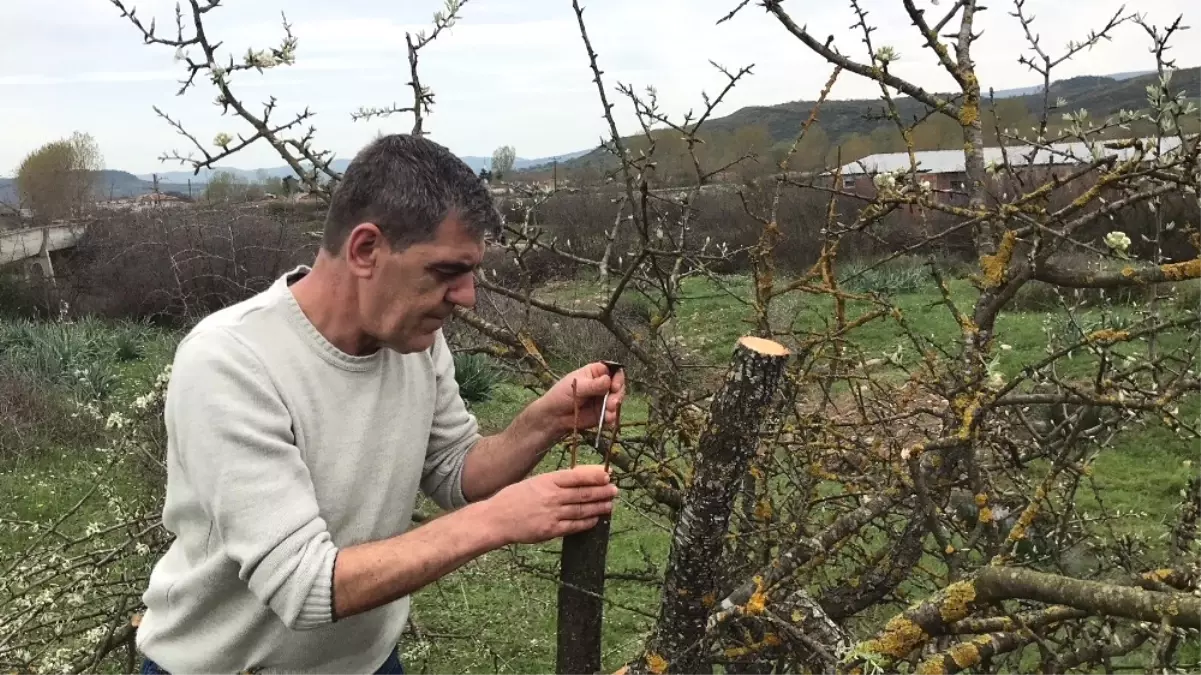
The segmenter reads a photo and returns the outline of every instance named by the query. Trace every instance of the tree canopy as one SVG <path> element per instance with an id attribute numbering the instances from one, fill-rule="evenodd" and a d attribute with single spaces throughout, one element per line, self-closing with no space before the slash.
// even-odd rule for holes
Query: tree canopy
<path id="1" fill-rule="evenodd" d="M 48 221 L 75 216 L 84 210 L 93 197 L 97 184 L 98 173 L 103 167 L 103 158 L 93 138 L 88 134 L 76 131 L 69 137 L 47 143 L 28 154 L 18 166 L 16 179 L 18 192 L 22 205 L 31 209 L 38 220 Z"/>

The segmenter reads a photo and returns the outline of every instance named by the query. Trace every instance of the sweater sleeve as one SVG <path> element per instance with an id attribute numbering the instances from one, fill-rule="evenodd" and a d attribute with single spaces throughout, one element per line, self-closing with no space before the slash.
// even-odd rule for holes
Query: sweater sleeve
<path id="1" fill-rule="evenodd" d="M 248 347 L 224 330 L 214 329 L 190 336 L 177 350 L 166 399 L 165 417 L 172 450 L 186 482 L 206 511 L 222 554 L 237 565 L 239 578 L 248 584 L 249 589 L 292 630 L 314 629 L 332 622 L 332 575 L 336 548 L 320 513 L 309 471 L 294 441 L 290 415 L 264 368 Z"/>
<path id="2" fill-rule="evenodd" d="M 470 413 L 461 397 L 455 374 L 453 355 L 443 334 L 440 330 L 431 351 L 436 382 L 436 403 L 421 484 L 422 491 L 445 511 L 464 507 L 468 502 L 462 490 L 462 473 L 466 455 L 481 437 L 476 417 Z"/>

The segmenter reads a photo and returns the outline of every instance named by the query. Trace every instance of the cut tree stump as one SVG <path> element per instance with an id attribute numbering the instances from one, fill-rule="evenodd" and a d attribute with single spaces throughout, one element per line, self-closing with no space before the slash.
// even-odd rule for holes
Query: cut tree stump
<path id="1" fill-rule="evenodd" d="M 694 477 L 675 525 L 659 617 L 647 651 L 630 669 L 637 672 L 712 673 L 712 664 L 705 650 L 697 647 L 705 634 L 706 619 L 713 606 L 720 581 L 723 544 L 739 483 L 757 449 L 759 429 L 771 409 L 770 403 L 778 388 L 791 352 L 781 344 L 762 338 L 747 336 L 739 339 L 722 387 L 713 397 L 708 423 L 699 441 Z"/>

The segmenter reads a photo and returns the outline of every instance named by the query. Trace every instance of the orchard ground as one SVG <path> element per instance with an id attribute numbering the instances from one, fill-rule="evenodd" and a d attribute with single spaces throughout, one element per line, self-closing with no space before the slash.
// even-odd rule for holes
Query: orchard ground
<path id="1" fill-rule="evenodd" d="M 85 320 L 62 324 L 2 318 L 0 322 L 0 493 L 13 496 L 0 506 L 0 543 L 5 559 L 16 556 L 37 535 L 22 525 L 54 521 L 71 513 L 66 531 L 84 532 L 90 524 L 106 522 L 105 504 L 81 499 L 95 487 L 97 470 L 108 458 L 98 450 L 113 433 L 78 407 L 89 400 L 105 408 L 126 406 L 145 393 L 171 357 L 179 333 L 142 324 Z M 414 595 L 412 629 L 401 642 L 408 672 L 551 672 L 554 668 L 558 542 L 541 546 L 516 547 L 491 553 Z M 1103 506 L 1089 495 L 1078 504 L 1084 514 L 1103 508 L 1120 514 L 1110 535 L 1141 534 L 1152 547 L 1167 548 L 1163 533 L 1170 531 L 1186 480 L 1197 471 L 1196 439 L 1186 438 L 1154 419 L 1127 431 L 1095 459 L 1093 477 L 1104 498 Z M 623 499 L 614 515 L 606 591 L 604 667 L 608 673 L 636 654 L 659 608 L 659 576 L 668 555 L 671 524 Z M 704 279 L 689 279 L 686 299 L 671 323 L 680 350 L 709 365 L 719 374 L 738 337 L 752 331 L 750 307 L 739 298 L 754 297 L 748 276 L 728 276 L 720 285 Z M 1006 378 L 1045 355 L 1050 334 L 1089 330 L 1089 326 L 1119 327 L 1147 308 L 1131 298 L 1109 307 L 1098 301 L 1069 322 L 1052 295 L 1040 296 L 1036 288 L 999 319 L 995 338 L 1003 345 L 996 368 Z M 895 265 L 848 282 L 851 288 L 891 292 L 910 329 L 952 345 L 960 332 L 932 278 L 919 266 Z M 524 385 L 486 365 L 473 371 L 472 406 L 486 432 L 499 430 L 534 396 Z M 918 362 L 912 348 L 896 349 L 907 341 L 895 321 L 877 320 L 856 330 L 851 341 L 866 359 L 892 355 L 903 366 Z M 791 317 L 796 331 L 821 331 L 833 311 L 829 298 L 806 296 L 781 302 L 771 310 L 775 319 Z M 162 490 L 144 476 L 128 473 L 106 479 L 114 492 L 136 502 Z M 564 304 L 589 303 L 599 289 L 581 282 L 559 282 L 542 289 L 541 294 Z M 1166 315 L 1197 307 L 1196 284 L 1176 288 L 1177 298 L 1159 308 Z M 968 312 L 977 292 L 967 279 L 950 278 L 951 300 Z M 635 425 L 647 412 L 636 391 L 623 410 L 623 423 Z M 1201 399 L 1192 393 L 1180 404 L 1180 417 L 1193 424 L 1201 417 Z M 1085 354 L 1064 363 L 1079 376 L 1095 372 L 1095 357 Z M 896 607 L 878 606 L 857 620 L 877 627 Z M 555 448 L 538 468 L 540 472 L 564 465 L 564 448 Z M 154 559 L 147 556 L 126 562 L 147 571 Z M 1122 352 L 1135 355 L 1147 345 L 1131 342 Z M 853 318 L 867 303 L 851 302 L 847 314 Z M 561 372 L 579 363 L 566 360 L 554 364 Z M 937 569 L 941 561 L 929 556 L 922 564 Z M 604 355 L 579 352 L 577 362 Z M 596 454 L 585 450 L 582 461 L 598 461 Z"/>

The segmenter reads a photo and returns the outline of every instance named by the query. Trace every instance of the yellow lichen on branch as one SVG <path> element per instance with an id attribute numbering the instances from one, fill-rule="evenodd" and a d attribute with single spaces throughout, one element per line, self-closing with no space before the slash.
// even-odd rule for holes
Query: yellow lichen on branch
<path id="1" fill-rule="evenodd" d="M 1171 281 L 1178 281 L 1190 279 L 1201 278 L 1201 258 L 1196 258 L 1185 262 L 1167 264 L 1160 266 L 1160 270 L 1164 273 L 1165 278 Z"/>
<path id="2" fill-rule="evenodd" d="M 961 126 L 968 127 L 974 123 L 978 118 L 978 104 L 968 99 L 961 108 L 959 119 Z"/>
<path id="3" fill-rule="evenodd" d="M 991 643 L 990 637 L 985 635 L 977 637 L 969 641 L 960 642 L 944 652 L 936 654 L 920 663 L 914 672 L 924 675 L 940 675 L 947 672 L 944 656 L 949 656 L 958 669 L 963 670 L 979 664 L 982 659 L 981 648 Z"/>
<path id="4" fill-rule="evenodd" d="M 771 633 L 764 636 L 763 640 L 740 647 L 731 647 L 726 649 L 724 653 L 726 657 L 731 659 L 744 657 L 753 655 L 762 651 L 766 648 L 779 646 L 784 643 L 779 636 Z"/>
<path id="5" fill-rule="evenodd" d="M 1003 236 L 997 251 L 994 255 L 981 255 L 981 269 L 986 286 L 990 288 L 998 286 L 1004 281 L 1004 276 L 1015 249 L 1017 240 L 1016 232 L 1008 229 Z"/>
<path id="6" fill-rule="evenodd" d="M 1097 342 L 1112 343 L 1130 340 L 1130 334 L 1126 331 L 1120 331 L 1109 329 L 1102 329 L 1089 334 L 1086 339 L 1090 342 Z"/>
<path id="7" fill-rule="evenodd" d="M 898 659 L 903 658 L 915 648 L 924 642 L 928 637 L 924 630 L 916 623 L 903 615 L 896 615 L 886 625 L 883 633 L 880 637 L 868 641 L 863 645 L 867 651 L 891 656 Z"/>
<path id="8" fill-rule="evenodd" d="M 654 652 L 646 654 L 646 664 L 649 671 L 656 675 L 661 675 L 667 671 L 669 665 L 665 658 Z"/>
<path id="9" fill-rule="evenodd" d="M 948 586 L 944 592 L 946 596 L 939 607 L 940 615 L 947 624 L 964 618 L 970 613 L 970 606 L 976 597 L 976 589 L 970 581 L 959 581 Z"/>
<path id="10" fill-rule="evenodd" d="M 764 591 L 764 581 L 762 577 L 757 575 L 754 579 L 755 586 L 755 590 L 745 606 L 745 610 L 746 614 L 753 615 L 761 614 L 766 608 L 767 597 Z"/>
<path id="11" fill-rule="evenodd" d="M 771 503 L 765 498 L 758 501 L 755 506 L 753 514 L 756 519 L 761 522 L 767 522 L 771 520 L 773 516 L 773 511 Z"/>
<path id="12" fill-rule="evenodd" d="M 991 509 L 987 507 L 980 508 L 978 519 L 980 523 L 986 524 L 993 521 L 993 514 Z"/>
<path id="13" fill-rule="evenodd" d="M 978 395 L 971 399 L 963 410 L 962 415 L 962 420 L 957 435 L 960 440 L 969 440 L 975 417 L 981 406 L 981 397 Z"/>

